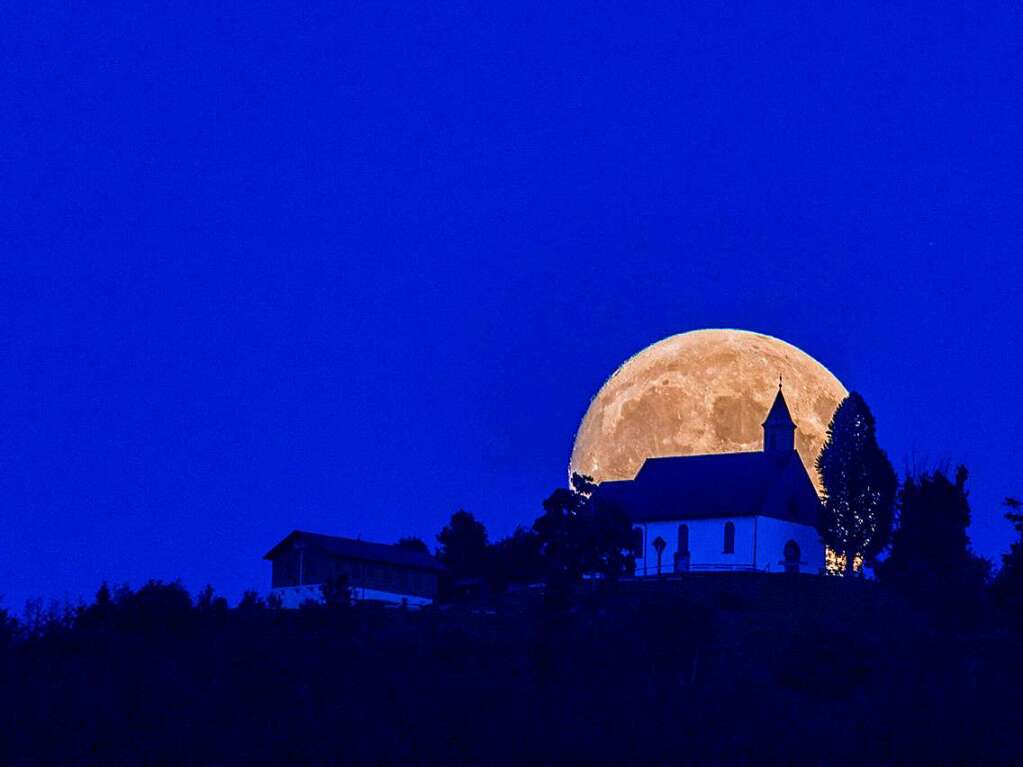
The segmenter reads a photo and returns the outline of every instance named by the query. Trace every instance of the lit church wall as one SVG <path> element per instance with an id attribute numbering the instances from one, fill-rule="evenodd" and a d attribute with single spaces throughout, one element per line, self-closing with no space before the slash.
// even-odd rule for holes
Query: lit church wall
<path id="1" fill-rule="evenodd" d="M 643 530 L 643 557 L 637 557 L 635 575 L 657 575 L 657 553 L 653 542 L 659 537 L 666 543 L 661 555 L 661 575 L 676 573 L 679 536 L 679 527 L 685 524 L 688 530 L 689 570 L 695 572 L 706 570 L 755 570 L 767 572 L 785 572 L 785 546 L 791 539 L 799 548 L 799 572 L 819 574 L 824 566 L 823 546 L 815 530 L 808 526 L 763 516 L 753 517 L 718 518 L 642 523 L 635 525 Z M 729 521 L 734 525 L 734 546 L 731 552 L 725 551 L 725 526 Z"/>
<path id="2" fill-rule="evenodd" d="M 824 547 L 817 532 L 811 527 L 768 517 L 757 517 L 757 569 L 769 572 L 781 572 L 785 571 L 784 560 L 785 545 L 791 540 L 799 546 L 799 571 L 803 573 L 820 574 L 824 567 Z"/>
<path id="3" fill-rule="evenodd" d="M 689 549 L 691 569 L 695 571 L 705 567 L 723 569 L 752 567 L 753 558 L 753 519 L 748 517 L 716 518 L 690 520 L 682 522 L 657 522 L 641 523 L 637 526 L 644 528 L 644 557 L 637 560 L 636 575 L 655 575 L 657 571 L 657 555 L 653 543 L 659 536 L 667 543 L 661 558 L 662 565 L 661 574 L 669 574 L 675 571 L 675 554 L 678 548 L 679 525 L 684 524 L 688 526 Z M 724 549 L 724 531 L 727 522 L 731 522 L 735 529 L 733 553 L 727 553 Z"/>

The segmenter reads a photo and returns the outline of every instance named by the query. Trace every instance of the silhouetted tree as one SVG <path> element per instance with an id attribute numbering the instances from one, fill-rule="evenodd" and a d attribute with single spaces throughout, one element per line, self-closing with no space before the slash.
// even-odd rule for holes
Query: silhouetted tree
<path id="1" fill-rule="evenodd" d="M 1023 620 L 1023 502 L 1013 497 L 1007 497 L 1003 504 L 1010 510 L 1004 515 L 1012 524 L 1017 534 L 1017 540 L 1011 543 L 1009 551 L 1002 556 L 1002 566 L 993 584 L 994 599 L 1005 609 L 1018 626 Z"/>
<path id="2" fill-rule="evenodd" d="M 255 590 L 246 590 L 243 594 L 241 599 L 238 604 L 237 609 L 242 612 L 251 612 L 266 609 L 266 604 L 262 597 Z"/>
<path id="3" fill-rule="evenodd" d="M 575 582 L 581 577 L 585 569 L 585 552 L 586 542 L 583 530 L 583 517 L 588 498 L 567 488 L 558 488 L 542 503 L 545 513 L 534 522 L 533 530 L 537 533 L 546 565 L 549 586 Z"/>
<path id="4" fill-rule="evenodd" d="M 511 535 L 496 542 L 489 547 L 489 576 L 491 588 L 495 591 L 503 591 L 510 583 L 530 583 L 542 580 L 545 573 L 540 538 L 534 530 L 521 527 L 517 527 Z"/>
<path id="5" fill-rule="evenodd" d="M 891 533 L 898 480 L 886 454 L 877 444 L 874 418 L 862 397 L 854 391 L 838 407 L 829 426 L 827 439 L 816 463 L 824 488 L 823 512 L 819 525 L 819 532 L 825 544 L 845 560 L 845 574 L 851 574 L 858 557 L 871 564 L 888 543 Z"/>
<path id="6" fill-rule="evenodd" d="M 878 577 L 937 606 L 942 605 L 951 610 L 961 610 L 967 602 L 975 601 L 983 588 L 989 567 L 987 561 L 978 557 L 971 551 L 967 531 L 971 516 L 966 485 L 968 473 L 964 466 L 959 466 L 952 481 L 942 469 L 905 478 L 898 498 L 898 525 L 893 534 L 890 554 L 878 567 Z"/>
<path id="7" fill-rule="evenodd" d="M 25 604 L 22 627 L 27 636 L 37 638 L 45 636 L 57 636 L 74 625 L 76 611 L 66 603 L 62 606 L 58 601 L 52 599 L 47 605 L 40 599 L 28 599 Z"/>
<path id="8" fill-rule="evenodd" d="M 422 539 L 414 536 L 410 536 L 400 538 L 396 545 L 400 548 L 429 555 L 430 553 L 428 546 Z"/>
<path id="9" fill-rule="evenodd" d="M 227 601 L 224 597 L 215 595 L 212 585 L 207 584 L 198 594 L 195 601 L 195 607 L 200 616 L 208 617 L 213 616 L 221 618 L 226 614 L 228 606 Z"/>
<path id="10" fill-rule="evenodd" d="M 108 625 L 112 622 L 115 609 L 115 604 L 108 584 L 104 581 L 98 589 L 93 603 L 78 609 L 75 621 L 76 626 L 91 628 Z"/>
<path id="11" fill-rule="evenodd" d="M 179 580 L 169 583 L 151 580 L 135 592 L 125 585 L 118 586 L 112 593 L 105 582 L 100 586 L 93 604 L 78 609 L 72 621 L 76 627 L 95 629 L 102 627 L 124 631 L 160 635 L 165 635 L 184 630 L 193 625 L 194 617 L 192 599 Z"/>
<path id="12" fill-rule="evenodd" d="M 484 525 L 470 513 L 462 509 L 453 514 L 449 522 L 436 537 L 441 546 L 437 557 L 448 567 L 450 576 L 456 578 L 482 577 L 486 574 L 487 560 L 487 533 Z"/>
<path id="13" fill-rule="evenodd" d="M 571 583 L 577 581 L 586 573 L 597 573 L 609 578 L 615 578 L 629 571 L 633 562 L 631 525 L 627 515 L 619 508 L 603 502 L 594 495 L 595 486 L 589 477 L 572 474 L 572 488 L 557 488 L 544 503 L 545 514 L 535 521 L 534 528 L 539 537 L 542 554 L 546 560 L 549 580 Z"/>
<path id="14" fill-rule="evenodd" d="M 591 497 L 590 504 L 591 525 L 590 540 L 591 550 L 587 569 L 614 580 L 633 571 L 635 563 L 635 556 L 632 523 L 627 513 L 619 507 L 608 503 L 597 497 Z"/>
<path id="15" fill-rule="evenodd" d="M 7 609 L 0 607 L 0 650 L 6 648 L 13 640 L 17 633 L 17 621 L 12 617 Z"/>

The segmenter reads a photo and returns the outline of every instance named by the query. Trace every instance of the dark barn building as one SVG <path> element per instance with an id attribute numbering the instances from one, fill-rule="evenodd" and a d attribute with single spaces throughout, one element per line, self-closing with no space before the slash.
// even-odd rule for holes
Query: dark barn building
<path id="1" fill-rule="evenodd" d="M 443 565 L 429 554 L 392 545 L 306 532 L 295 530 L 263 556 L 272 563 L 272 591 L 281 597 L 285 606 L 296 606 L 308 598 L 318 598 L 321 585 L 342 575 L 347 576 L 354 598 L 361 600 L 377 600 L 415 605 L 429 604 L 435 598 Z"/>

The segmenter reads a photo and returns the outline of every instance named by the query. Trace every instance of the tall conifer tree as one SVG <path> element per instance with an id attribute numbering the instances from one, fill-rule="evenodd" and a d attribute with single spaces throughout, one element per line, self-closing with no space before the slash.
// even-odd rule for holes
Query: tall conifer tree
<path id="1" fill-rule="evenodd" d="M 844 560 L 844 572 L 851 574 L 857 559 L 872 562 L 888 543 L 891 533 L 898 479 L 886 454 L 877 444 L 874 417 L 861 395 L 853 391 L 837 408 L 830 424 L 826 442 L 817 460 L 817 466 L 825 492 L 823 514 L 818 528 L 825 544 Z"/>

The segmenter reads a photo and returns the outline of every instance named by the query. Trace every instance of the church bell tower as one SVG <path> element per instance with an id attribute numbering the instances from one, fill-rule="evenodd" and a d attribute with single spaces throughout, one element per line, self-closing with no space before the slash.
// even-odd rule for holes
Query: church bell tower
<path id="1" fill-rule="evenodd" d="M 796 426 L 792 418 L 783 394 L 781 380 L 779 377 L 779 385 L 776 397 L 766 419 L 762 424 L 764 433 L 764 453 L 786 453 L 794 450 L 794 434 Z"/>

